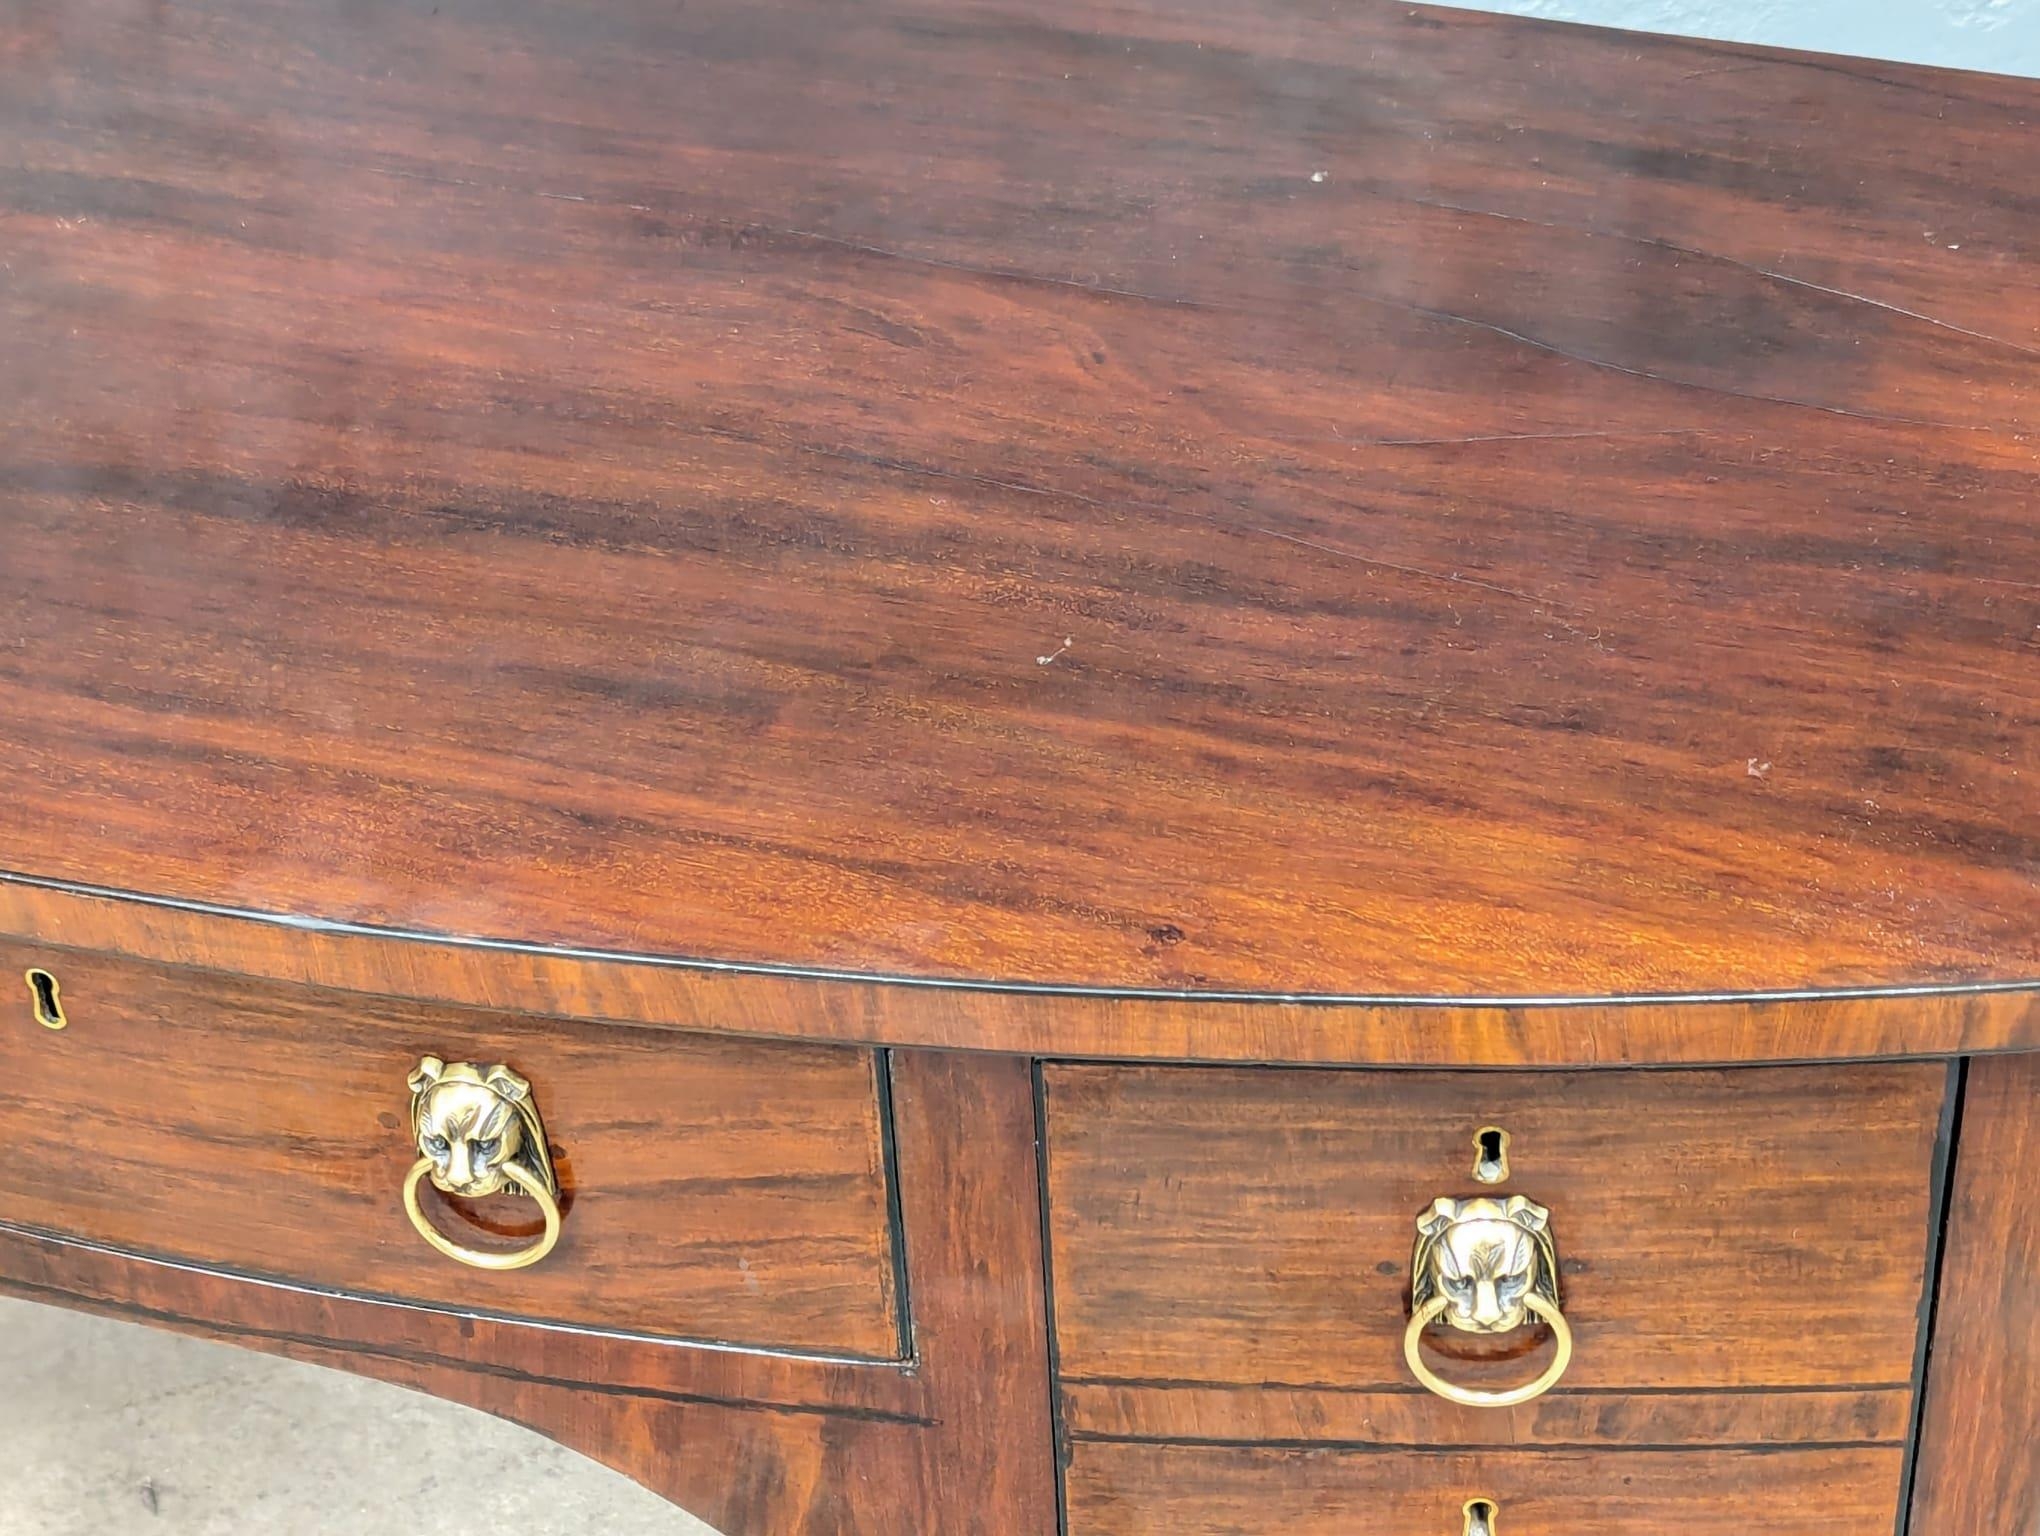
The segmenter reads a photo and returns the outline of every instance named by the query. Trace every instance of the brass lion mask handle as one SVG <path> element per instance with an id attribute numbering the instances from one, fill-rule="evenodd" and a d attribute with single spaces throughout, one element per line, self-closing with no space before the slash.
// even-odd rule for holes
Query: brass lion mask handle
<path id="1" fill-rule="evenodd" d="M 1566 1372 L 1573 1350 L 1572 1332 L 1560 1308 L 1558 1263 L 1548 1210 L 1522 1196 L 1437 1199 L 1417 1220 L 1418 1235 L 1412 1263 L 1412 1314 L 1403 1340 L 1407 1364 L 1420 1383 L 1440 1397 L 1469 1407 L 1505 1407 L 1529 1401 L 1550 1390 Z M 1461 1387 L 1440 1377 L 1422 1357 L 1422 1334 L 1435 1323 L 1476 1334 L 1504 1334 L 1539 1320 L 1551 1328 L 1557 1349 L 1550 1365 L 1533 1381 L 1503 1391 Z"/>
<path id="2" fill-rule="evenodd" d="M 558 1181 L 529 1082 L 499 1064 L 482 1067 L 427 1056 L 407 1078 L 411 1094 L 410 1123 L 419 1154 L 404 1183 L 404 1207 L 415 1229 L 436 1251 L 471 1267 L 490 1270 L 513 1270 L 536 1264 L 553 1250 L 562 1231 Z M 442 1193 L 476 1199 L 504 1190 L 525 1196 L 537 1203 L 544 1220 L 544 1233 L 525 1248 L 510 1250 L 471 1247 L 448 1236 L 423 1210 L 420 1191 L 427 1180 Z"/>

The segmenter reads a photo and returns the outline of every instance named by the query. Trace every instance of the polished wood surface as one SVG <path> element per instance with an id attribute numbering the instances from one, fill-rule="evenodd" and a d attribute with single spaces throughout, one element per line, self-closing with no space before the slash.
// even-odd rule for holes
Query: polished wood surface
<path id="1" fill-rule="evenodd" d="M 1903 1458 L 1897 1448 L 1850 1448 L 1784 1453 L 1721 1452 L 1675 1455 L 1641 1453 L 1329 1454 L 1269 1449 L 1091 1445 L 1080 1448 L 1071 1467 L 1069 1536 L 1465 1536 L 1464 1504 L 1476 1496 L 1492 1499 L 1501 1511 L 1496 1536 L 1637 1536 L 1661 1532 L 1690 1536 L 1835 1536 L 1843 1532 L 1882 1536 L 1894 1528 Z"/>
<path id="2" fill-rule="evenodd" d="M 1397 4 L 773 3 L 221 0 L 170 8 L 16 0 L 0 17 L 0 718 L 0 868 L 298 917 L 660 956 L 1115 988 L 1468 999 L 2040 981 L 2038 405 L 2040 216 L 2029 183 L 2040 84 L 1591 32 Z"/>
<path id="3" fill-rule="evenodd" d="M 1617 1064 L 1701 1064 L 1908 1056 L 2040 1048 L 2040 989 L 1983 990 L 1920 995 L 1526 1005 L 1336 1003 L 951 987 L 704 968 L 649 960 L 410 939 L 372 930 L 338 930 L 125 899 L 0 877 L 0 933 L 39 943 L 381 996 L 708 1032 L 1085 1057 L 1437 1066 L 1595 1066 Z"/>
<path id="4" fill-rule="evenodd" d="M 2040 1032 L 2040 211 L 2030 173 L 2040 85 L 1355 0 L 869 0 L 0 1 L 0 981 L 48 965 L 72 1015 L 60 1034 L 0 1000 L 0 1287 L 366 1371 L 525 1421 L 645 1482 L 736 1536 L 1460 1536 L 1468 1497 L 1498 1500 L 1501 1536 L 1883 1532 L 1915 1488 L 1912 1536 L 1975 1536 L 2034 1504 L 2033 1093 Z M 1514 1189 L 1552 1207 L 1578 1355 L 1556 1392 L 1506 1412 L 1454 1408 L 1408 1381 L 1399 1352 L 1416 1211 L 1470 1181 L 1475 1130 L 1510 1130 Z M 403 1221 L 405 1072 L 420 1054 L 504 1060 L 534 1081 L 569 1197 L 558 1254 L 510 1277 L 451 1266 Z M 1546 1343 L 1435 1339 L 1461 1380 L 1521 1381 Z"/>
<path id="5" fill-rule="evenodd" d="M 871 1052 L 845 1048 L 757 1044 L 400 1004 L 0 943 L 0 977 L 45 964 L 59 980 L 70 1027 L 55 1033 L 34 1025 L 23 1001 L 0 1013 L 0 1222 L 155 1256 L 323 1288 L 511 1318 L 790 1349 L 895 1359 L 903 1348 L 878 1071 Z M 477 1272 L 431 1251 L 406 1220 L 399 1191 L 419 1153 L 408 1120 L 407 1075 L 422 1055 L 507 1064 L 531 1081 L 563 1184 L 564 1232 L 559 1249 L 533 1269 Z M 505 1194 L 467 1212 L 499 1232 L 534 1228 L 532 1203 Z M 439 1224 L 457 1230 L 462 1215 L 443 1209 Z"/>
<path id="6" fill-rule="evenodd" d="M 2040 1170 L 2040 1055 L 1972 1063 L 1967 1077 L 1941 1292 L 1938 1302 L 1913 1503 L 1913 1530 L 1921 1536 L 2040 1528 L 2040 1201 L 2036 1201 L 2036 1170 Z"/>
<path id="7" fill-rule="evenodd" d="M 1094 1395 L 1071 1398 L 1073 1434 L 1123 1432 L 1128 1416 L 1157 1423 L 1165 1435 L 1247 1439 L 1291 1413 L 1322 1425 L 1281 1439 L 1334 1440 L 1381 1395 L 1395 1396 L 1396 1437 L 1450 1445 L 1472 1416 L 1420 1391 L 1401 1355 L 1416 1218 L 1436 1197 L 1520 1192 L 1549 1208 L 1576 1356 L 1551 1398 L 1480 1417 L 1529 1444 L 1562 1435 L 1623 1443 L 1657 1436 L 1655 1395 L 1839 1388 L 1843 1410 L 1904 1439 L 1880 1393 L 1910 1391 L 1926 1285 L 1933 1169 L 1949 1075 L 1939 1063 L 1718 1072 L 1448 1074 L 1054 1066 L 1045 1072 L 1049 1209 L 1060 1369 L 1067 1380 L 1122 1388 L 1129 1407 L 1091 1421 Z M 1484 1341 L 1432 1329 L 1427 1347 L 1441 1372 L 1472 1387 L 1513 1386 L 1543 1369 L 1541 1328 Z M 1724 1397 L 1714 1429 L 1665 1432 L 1759 1441 L 1780 1434 L 1773 1408 Z M 1493 1125 L 1510 1133 L 1510 1178 L 1485 1189 L 1472 1178 L 1477 1132 Z M 1813 1405 L 1802 1435 L 1831 1435 L 1831 1405 Z M 1177 1408 L 1171 1396 L 1184 1386 L 1235 1390 L 1193 1393 Z M 1268 1409 L 1250 1401 L 1253 1387 L 1277 1393 Z M 1563 1401 L 1570 1394 L 1595 1394 L 1590 1410 Z"/>
<path id="8" fill-rule="evenodd" d="M 138 1318 L 393 1380 L 524 1422 L 638 1479 L 733 1536 L 1057 1536 L 1031 1074 L 1024 1060 L 898 1052 L 891 1059 L 915 1356 L 906 1362 L 847 1363 L 525 1327 L 250 1282 L 189 1267 L 163 1265 L 0 1227 L 0 1292 Z"/>
<path id="9" fill-rule="evenodd" d="M 1404 1385 L 1371 1388 L 1096 1381 L 1064 1381 L 1059 1392 L 1060 1412 L 1072 1442 L 1202 1443 L 1225 1442 L 1320 1448 L 1539 1447 L 1765 1448 L 1798 1445 L 1862 1444 L 1906 1445 L 1914 1397 L 1905 1383 L 1878 1388 L 1797 1390 L 1699 1388 L 1552 1394 L 1514 1412 L 1456 1406 Z"/>

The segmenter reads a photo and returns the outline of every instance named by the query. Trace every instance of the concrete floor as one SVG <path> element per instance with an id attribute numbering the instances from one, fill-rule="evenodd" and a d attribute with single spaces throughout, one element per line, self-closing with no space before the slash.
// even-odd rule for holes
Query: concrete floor
<path id="1" fill-rule="evenodd" d="M 536 1536 L 715 1536 L 714 1532 L 621 1477 L 522 1428 L 396 1387 L 156 1330 L 0 1299 L 0 1536 L 362 1536 L 391 1531 L 521 1531 Z M 449 1472 L 420 1451 L 429 1446 L 457 1446 L 462 1465 L 458 1503 L 437 1510 L 433 1500 L 451 1491 Z"/>

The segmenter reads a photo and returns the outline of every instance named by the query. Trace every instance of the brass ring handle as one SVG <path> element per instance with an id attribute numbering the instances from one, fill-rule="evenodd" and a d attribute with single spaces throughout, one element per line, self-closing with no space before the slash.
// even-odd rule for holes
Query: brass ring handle
<path id="1" fill-rule="evenodd" d="M 563 1231 L 558 1179 L 529 1082 L 499 1064 L 483 1067 L 427 1056 L 410 1075 L 412 1132 L 419 1154 L 402 1186 L 405 1212 L 416 1230 L 436 1252 L 474 1268 L 502 1272 L 534 1265 L 553 1251 Z M 539 1206 L 544 1222 L 543 1235 L 521 1249 L 474 1248 L 447 1235 L 424 1211 L 420 1192 L 428 1179 L 440 1192 L 473 1199 L 504 1191 L 529 1197 Z"/>
<path id="2" fill-rule="evenodd" d="M 1412 1261 L 1411 1316 L 1404 1335 L 1404 1356 L 1413 1375 L 1427 1390 L 1454 1403 L 1474 1407 L 1508 1407 L 1535 1399 L 1555 1386 L 1571 1364 L 1574 1337 L 1560 1307 L 1559 1268 L 1548 1210 L 1522 1196 L 1436 1199 L 1417 1219 L 1418 1238 Z M 1512 1388 L 1491 1390 L 1461 1386 L 1443 1379 L 1422 1359 L 1422 1337 L 1427 1328 L 1440 1322 L 1460 1331 L 1492 1336 L 1509 1333 L 1534 1321 L 1544 1322 L 1553 1332 L 1556 1348 L 1552 1362 L 1536 1379 Z"/>
<path id="3" fill-rule="evenodd" d="M 419 1234 L 439 1253 L 479 1270 L 510 1271 L 536 1264 L 553 1250 L 562 1232 L 562 1214 L 557 1200 L 530 1171 L 520 1166 L 505 1171 L 508 1185 L 533 1199 L 539 1205 L 545 1224 L 543 1235 L 522 1250 L 496 1250 L 472 1248 L 448 1238 L 423 1212 L 420 1197 L 421 1184 L 437 1169 L 433 1157 L 421 1157 L 413 1166 L 405 1182 L 403 1195 L 406 1212 Z"/>
<path id="4" fill-rule="evenodd" d="M 1420 1383 L 1433 1393 L 1452 1402 L 1471 1407 L 1509 1407 L 1535 1399 L 1551 1389 L 1565 1373 L 1571 1361 L 1573 1346 L 1571 1331 L 1560 1309 L 1534 1294 L 1526 1300 L 1526 1308 L 1551 1327 L 1556 1343 L 1556 1354 L 1550 1365 L 1534 1380 L 1513 1388 L 1490 1390 L 1464 1387 L 1441 1378 L 1421 1357 L 1421 1337 L 1425 1329 L 1442 1316 L 1451 1303 L 1448 1297 L 1436 1297 L 1413 1316 L 1405 1332 L 1404 1348 L 1407 1364 Z"/>

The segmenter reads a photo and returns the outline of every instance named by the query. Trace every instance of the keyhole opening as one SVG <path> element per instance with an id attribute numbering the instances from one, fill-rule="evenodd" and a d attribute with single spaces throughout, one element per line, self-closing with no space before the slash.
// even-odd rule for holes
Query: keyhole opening
<path id="1" fill-rule="evenodd" d="M 32 968 L 25 973 L 31 993 L 34 1013 L 38 1023 L 51 1030 L 61 1030 L 67 1026 L 68 1021 L 61 1004 L 59 984 L 53 974 L 40 968 Z"/>
<path id="2" fill-rule="evenodd" d="M 1475 1137 L 1476 1157 L 1472 1176 L 1479 1182 L 1486 1184 L 1498 1184 L 1506 1181 L 1509 1175 L 1508 1149 L 1510 1137 L 1506 1130 L 1490 1126 L 1480 1130 Z"/>
<path id="3" fill-rule="evenodd" d="M 1498 1507 L 1492 1500 L 1476 1499 L 1465 1504 L 1465 1536 L 1497 1536 Z"/>

